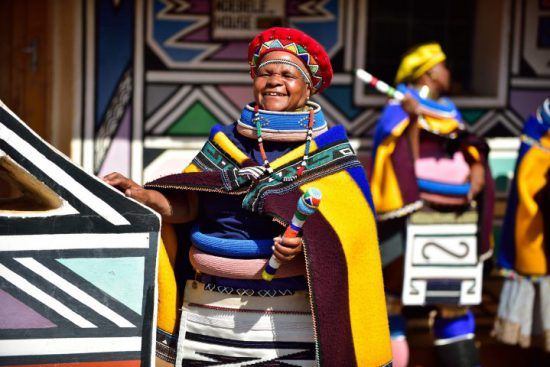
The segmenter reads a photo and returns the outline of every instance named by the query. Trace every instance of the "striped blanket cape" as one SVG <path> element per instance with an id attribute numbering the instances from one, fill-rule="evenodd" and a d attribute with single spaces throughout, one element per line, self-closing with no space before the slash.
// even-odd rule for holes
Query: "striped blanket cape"
<path id="1" fill-rule="evenodd" d="M 520 275 L 529 276 L 550 276 L 550 126 L 539 123 L 535 117 L 531 117 L 525 123 L 522 136 L 522 141 L 517 160 L 515 174 L 509 196 L 507 210 L 503 226 L 502 238 L 497 257 L 498 264 L 501 268 L 514 271 Z"/>
<path id="2" fill-rule="evenodd" d="M 500 272 L 506 278 L 502 288 L 497 316 L 492 334 L 499 340 L 508 344 L 518 344 L 523 347 L 538 347 L 543 346 L 546 352 L 550 352 L 550 170 L 550 125 L 540 122 L 536 117 L 531 117 L 525 122 L 513 181 L 510 191 L 500 244 L 496 257 Z"/>
<path id="3" fill-rule="evenodd" d="M 338 125 L 312 140 L 307 170 L 296 180 L 289 183 L 275 177 L 294 176 L 304 152 L 304 144 L 271 162 L 274 174 L 252 181 L 239 173 L 244 168 L 258 166 L 247 155 L 238 149 L 218 127 L 213 128 L 208 141 L 184 173 L 167 176 L 148 183 L 145 187 L 163 192 L 179 190 L 214 191 L 231 195 L 241 195 L 243 208 L 270 216 L 285 226 L 290 222 L 301 194 L 311 187 L 319 189 L 323 196 L 318 212 L 308 218 L 303 228 L 304 249 L 314 325 L 317 359 L 321 366 L 391 366 L 391 351 L 378 244 L 373 206 L 365 173 L 348 141 L 343 128 Z M 160 256 L 159 273 L 159 328 L 165 333 L 173 334 L 177 328 L 177 285 L 173 273 L 175 250 L 167 248 Z"/>

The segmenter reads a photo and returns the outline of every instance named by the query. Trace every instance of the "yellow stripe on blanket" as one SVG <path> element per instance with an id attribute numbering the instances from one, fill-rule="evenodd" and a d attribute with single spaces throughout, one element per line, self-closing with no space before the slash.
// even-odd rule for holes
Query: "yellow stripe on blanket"
<path id="1" fill-rule="evenodd" d="M 351 327 L 355 352 L 358 366 L 380 366 L 389 362 L 392 358 L 380 258 L 375 220 L 372 211 L 361 190 L 352 177 L 345 170 L 335 174 L 321 178 L 300 188 L 304 192 L 309 188 L 314 187 L 320 190 L 323 196 L 319 209 L 321 213 L 332 226 L 341 241 L 346 259 L 348 272 L 349 300 Z"/>
<path id="2" fill-rule="evenodd" d="M 183 171 L 183 173 L 191 173 L 202 172 L 202 171 L 199 167 L 192 163 L 191 162 Z"/>
<path id="3" fill-rule="evenodd" d="M 447 118 L 435 117 L 424 114 L 424 118 L 430 129 L 437 131 L 441 134 L 447 135 L 456 131 L 460 126 L 460 122 L 453 118 Z"/>
<path id="4" fill-rule="evenodd" d="M 397 140 L 403 133 L 409 123 L 409 119 L 404 119 L 393 129 L 392 134 L 387 137 L 377 148 L 374 160 L 373 170 L 370 184 L 372 197 L 377 213 L 385 213 L 397 210 L 404 206 L 403 200 L 391 158 L 396 146 Z"/>
<path id="5" fill-rule="evenodd" d="M 549 153 L 537 148 L 531 148 L 524 156 L 521 161 L 517 174 L 517 184 L 519 200 L 516 215 L 515 232 L 516 254 L 515 265 L 517 270 L 525 274 L 540 275 L 545 275 L 549 266 L 546 262 L 544 239 L 544 224 L 541 209 L 538 202 L 535 197 L 540 190 L 548 184 L 546 174 L 550 168 L 550 161 L 547 154 Z M 547 143 L 550 147 L 550 136 Z"/>
<path id="6" fill-rule="evenodd" d="M 181 292 L 177 289 L 177 285 L 175 275 L 175 263 L 177 248 L 177 242 L 175 230 L 171 224 L 162 224 L 161 238 L 159 245 L 158 274 L 158 292 L 159 296 L 158 303 L 157 325 L 160 329 L 173 335 L 177 333 L 177 329 L 178 310 L 181 306 Z"/>
<path id="7" fill-rule="evenodd" d="M 477 148 L 473 146 L 469 146 L 468 145 L 467 150 L 470 155 L 476 162 L 480 162 L 481 158 L 480 159 L 480 154 Z"/>
<path id="8" fill-rule="evenodd" d="M 225 153 L 229 154 L 231 158 L 233 158 L 241 166 L 245 160 L 249 159 L 247 155 L 240 150 L 238 148 L 223 132 L 219 132 L 214 135 L 212 141 L 220 147 Z"/>
<path id="9" fill-rule="evenodd" d="M 270 164 L 273 169 L 277 169 L 291 162 L 302 158 L 304 154 L 305 150 L 305 143 L 296 148 L 271 162 Z M 313 139 L 310 144 L 309 157 L 317 150 L 317 145 Z"/>

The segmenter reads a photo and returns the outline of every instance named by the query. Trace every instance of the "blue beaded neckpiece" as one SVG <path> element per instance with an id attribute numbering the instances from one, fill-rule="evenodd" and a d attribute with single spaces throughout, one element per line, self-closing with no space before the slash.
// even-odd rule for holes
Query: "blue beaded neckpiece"
<path id="1" fill-rule="evenodd" d="M 318 104 L 312 102 L 308 102 L 305 111 L 291 112 L 268 111 L 259 109 L 256 115 L 255 110 L 255 103 L 250 103 L 244 108 L 238 121 L 238 125 L 256 135 L 257 125 L 258 121 L 264 135 L 264 140 L 279 140 L 276 136 L 281 136 L 283 141 L 287 140 L 288 136 L 296 133 L 296 140 L 303 140 L 304 135 L 308 130 L 310 115 L 309 109 L 313 109 L 314 113 L 314 121 L 312 129 L 313 134 L 324 131 L 328 126 L 321 108 Z"/>

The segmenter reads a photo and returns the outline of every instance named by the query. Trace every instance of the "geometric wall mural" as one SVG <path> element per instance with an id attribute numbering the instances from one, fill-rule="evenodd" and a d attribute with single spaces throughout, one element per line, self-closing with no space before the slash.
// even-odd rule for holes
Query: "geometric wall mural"
<path id="1" fill-rule="evenodd" d="M 160 220 L 151 210 L 129 199 L 97 178 L 88 174 L 50 146 L 0 103 L 0 352 L 0 366 L 70 366 L 83 365 L 125 367 L 151 365 L 153 352 L 152 343 L 155 326 L 155 269 Z"/>
<path id="2" fill-rule="evenodd" d="M 278 0 L 250 1 L 198 0 L 87 0 L 83 17 L 84 74 L 83 78 L 82 164 L 86 171 L 101 176 L 115 170 L 127 175 L 140 184 L 164 175 L 181 171 L 201 148 L 213 124 L 229 124 L 237 119 L 244 104 L 252 100 L 251 84 L 246 58 L 248 42 L 261 30 L 273 26 L 295 27 L 309 33 L 327 49 L 335 74 L 331 87 L 312 98 L 322 106 L 329 125 L 343 124 L 362 162 L 369 162 L 372 142 L 372 133 L 386 100 L 355 77 L 355 70 L 362 67 L 391 84 L 401 54 L 417 42 L 439 41 L 449 57 L 447 61 L 453 75 L 451 96 L 460 110 L 469 129 L 488 140 L 491 147 L 490 163 L 497 187 L 497 201 L 495 205 L 495 241 L 497 245 L 514 166 L 523 122 L 550 93 L 550 2 L 537 0 L 408 0 L 396 11 L 394 2 L 383 0 Z M 49 319 L 41 324 L 51 328 L 58 320 Z M 43 315 L 34 314 L 28 320 L 42 320 Z M 23 267 L 16 259 L 12 266 Z M 60 266 L 71 267 L 53 259 Z M 131 311 L 128 303 L 120 302 Z"/>
<path id="3" fill-rule="evenodd" d="M 84 100 L 90 111 L 84 124 L 91 142 L 83 153 L 85 169 L 100 175 L 116 170 L 129 175 L 138 182 L 149 181 L 161 175 L 180 171 L 201 147 L 212 125 L 219 123 L 228 124 L 237 119 L 244 104 L 252 99 L 246 56 L 248 43 L 258 31 L 273 26 L 287 26 L 301 29 L 320 41 L 329 53 L 335 71 L 332 86 L 313 99 L 321 104 L 330 125 L 343 124 L 362 161 L 368 162 L 373 130 L 386 100 L 354 77 L 356 68 L 368 68 L 372 74 L 381 74 L 391 84 L 401 54 L 415 43 L 434 40 L 440 42 L 449 57 L 447 61 L 454 76 L 452 94 L 469 129 L 489 140 L 495 152 L 491 154 L 501 189 L 506 190 L 512 169 L 504 174 L 503 167 L 509 167 L 524 120 L 550 92 L 550 37 L 550 6 L 538 0 L 483 0 L 462 2 L 427 0 L 411 0 L 396 12 L 391 3 L 384 0 L 274 0 L 241 2 L 185 0 L 89 0 L 86 12 L 86 83 Z M 507 191 L 500 191 L 503 200 Z"/>

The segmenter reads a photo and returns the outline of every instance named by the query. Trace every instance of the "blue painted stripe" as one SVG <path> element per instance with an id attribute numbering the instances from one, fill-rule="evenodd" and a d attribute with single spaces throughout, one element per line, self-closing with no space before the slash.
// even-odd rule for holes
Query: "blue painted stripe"
<path id="1" fill-rule="evenodd" d="M 133 41 L 135 2 L 131 1 L 124 1 L 120 2 L 119 6 L 114 6 L 112 1 L 96 1 L 96 8 L 97 13 L 96 20 L 96 75 L 96 108 L 95 112 L 96 126 L 100 123 L 116 92 L 118 85 L 123 75 L 130 67 L 133 55 Z"/>

